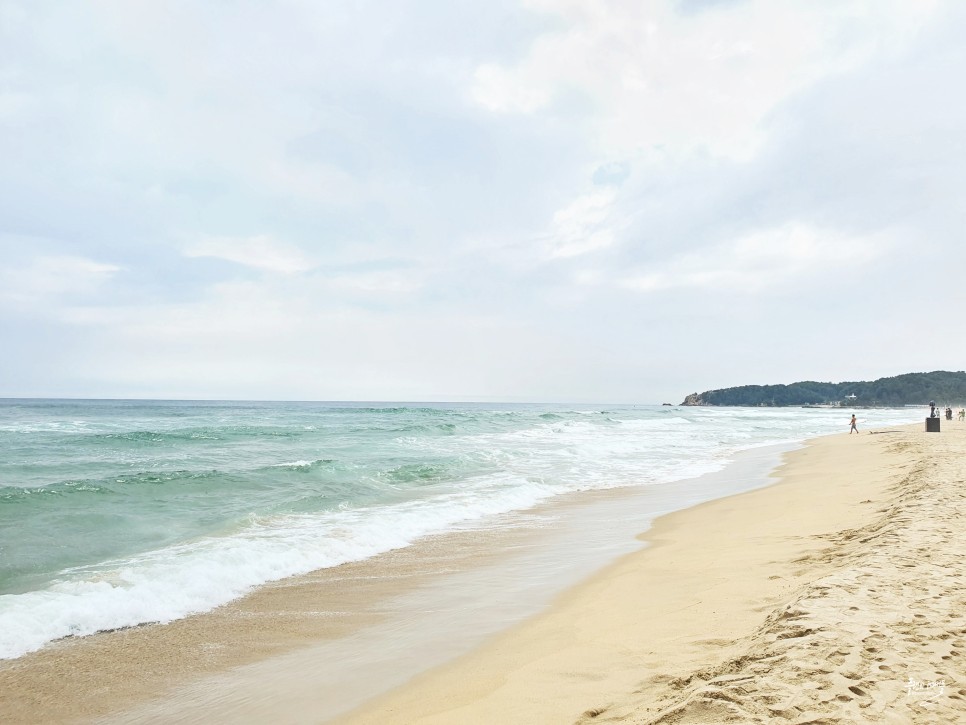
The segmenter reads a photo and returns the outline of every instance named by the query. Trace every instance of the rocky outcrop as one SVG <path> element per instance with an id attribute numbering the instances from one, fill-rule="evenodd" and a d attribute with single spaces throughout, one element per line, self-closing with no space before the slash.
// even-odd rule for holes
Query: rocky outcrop
<path id="1" fill-rule="evenodd" d="M 695 392 L 687 396 L 681 405 L 686 406 L 697 406 L 706 405 L 707 403 L 701 398 L 699 394 Z"/>

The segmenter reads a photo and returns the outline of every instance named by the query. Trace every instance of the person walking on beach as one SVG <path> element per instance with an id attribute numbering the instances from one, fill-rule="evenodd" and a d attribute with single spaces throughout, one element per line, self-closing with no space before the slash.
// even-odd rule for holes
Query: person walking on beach
<path id="1" fill-rule="evenodd" d="M 857 420 L 855 414 L 852 414 L 850 424 L 850 436 L 853 432 L 858 433 L 857 424 Z"/>

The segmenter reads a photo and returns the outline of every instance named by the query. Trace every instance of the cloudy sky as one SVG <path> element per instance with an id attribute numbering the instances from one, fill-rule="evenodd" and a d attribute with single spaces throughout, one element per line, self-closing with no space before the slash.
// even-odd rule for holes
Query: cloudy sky
<path id="1" fill-rule="evenodd" d="M 684 0 L 280 0 L 276 2 L 0 1 L 0 396 L 156 397 L 261 399 L 678 402 L 689 392 L 738 384 L 870 379 L 906 372 L 966 368 L 966 93 L 966 2 Z"/>

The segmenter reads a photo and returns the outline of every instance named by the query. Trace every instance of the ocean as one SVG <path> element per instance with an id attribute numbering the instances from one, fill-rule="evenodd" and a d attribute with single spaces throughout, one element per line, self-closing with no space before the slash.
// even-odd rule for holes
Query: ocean
<path id="1" fill-rule="evenodd" d="M 14 659 L 58 639 L 152 622 L 167 622 L 213 609 L 266 583 L 407 547 L 436 534 L 510 526 L 513 515 L 570 493 L 667 484 L 722 469 L 743 451 L 849 430 L 850 409 L 695 408 L 615 405 L 445 404 L 49 400 L 0 400 L 0 659 Z M 859 410 L 859 429 L 918 421 L 920 409 Z"/>

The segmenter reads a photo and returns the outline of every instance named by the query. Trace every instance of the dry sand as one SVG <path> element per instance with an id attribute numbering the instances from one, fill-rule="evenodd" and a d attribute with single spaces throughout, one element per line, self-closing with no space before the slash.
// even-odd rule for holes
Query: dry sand
<path id="1" fill-rule="evenodd" d="M 428 674 L 357 713 L 351 723 L 747 723 L 966 722 L 966 579 L 966 426 L 944 421 L 945 429 L 939 436 L 911 426 L 880 432 L 822 438 L 787 456 L 778 485 L 709 503 L 661 518 L 646 536 L 652 548 L 627 557 L 564 597 L 549 613 L 521 625 L 471 655 Z"/>
<path id="2" fill-rule="evenodd" d="M 427 673 L 340 721 L 356 723 L 463 723 L 966 722 L 963 653 L 966 649 L 966 539 L 962 531 L 966 506 L 966 425 L 945 422 L 942 434 L 925 434 L 920 426 L 822 438 L 787 456 L 779 484 L 662 517 L 645 536 L 651 547 L 624 558 L 559 599 L 550 610 L 494 638 L 477 651 Z M 284 582 L 214 613 L 159 627 L 136 628 L 60 644 L 0 667 L 0 722 L 92 721 L 102 717 L 139 722 L 229 722 L 238 718 L 185 709 L 175 693 L 187 683 L 204 683 L 213 672 L 230 679 L 250 662 L 266 665 L 309 642 L 340 635 L 378 617 L 386 583 L 360 581 L 344 588 L 353 566 L 293 586 Z M 271 705 L 273 722 L 319 722 L 311 703 L 279 693 Z M 361 600 L 345 603 L 353 618 L 319 616 L 316 603 L 351 592 Z M 419 579 L 430 573 L 405 556 L 387 564 L 401 576 Z"/>

